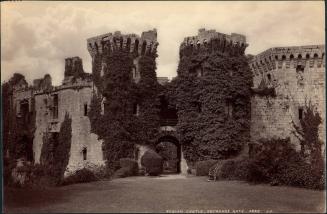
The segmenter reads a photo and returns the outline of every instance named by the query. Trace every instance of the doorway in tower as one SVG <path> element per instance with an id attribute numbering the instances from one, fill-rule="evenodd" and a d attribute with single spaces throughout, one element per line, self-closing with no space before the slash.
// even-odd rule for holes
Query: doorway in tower
<path id="1" fill-rule="evenodd" d="M 159 141 L 157 145 L 156 146 L 156 152 L 162 157 L 164 161 L 163 168 L 163 174 L 173 174 L 180 173 L 181 153 L 181 148 L 177 140 L 173 141 L 169 139 L 162 139 L 162 141 Z"/>

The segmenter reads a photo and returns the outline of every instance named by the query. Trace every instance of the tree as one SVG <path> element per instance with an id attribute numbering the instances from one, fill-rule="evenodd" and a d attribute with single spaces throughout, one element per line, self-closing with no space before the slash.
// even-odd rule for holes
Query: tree
<path id="1" fill-rule="evenodd" d="M 323 161 L 321 152 L 321 148 L 322 142 L 319 138 L 319 126 L 322 122 L 322 119 L 318 112 L 315 110 L 315 106 L 309 100 L 308 104 L 306 101 L 302 119 L 300 119 L 300 126 L 296 125 L 293 120 L 292 123 L 295 130 L 293 133 L 299 140 L 301 145 L 301 152 L 304 157 L 308 151 L 311 164 L 313 166 L 320 172 L 323 168 Z"/>

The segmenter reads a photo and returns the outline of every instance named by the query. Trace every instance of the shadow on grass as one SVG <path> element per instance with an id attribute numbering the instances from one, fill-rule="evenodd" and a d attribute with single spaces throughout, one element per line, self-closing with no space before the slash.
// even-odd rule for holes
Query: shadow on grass
<path id="1" fill-rule="evenodd" d="M 65 196 L 67 196 L 68 192 L 64 192 L 59 189 L 54 188 L 36 189 L 25 189 L 8 187 L 4 187 L 4 207 L 6 208 L 33 207 L 43 207 L 48 204 L 59 203 L 61 203 L 65 201 Z"/>

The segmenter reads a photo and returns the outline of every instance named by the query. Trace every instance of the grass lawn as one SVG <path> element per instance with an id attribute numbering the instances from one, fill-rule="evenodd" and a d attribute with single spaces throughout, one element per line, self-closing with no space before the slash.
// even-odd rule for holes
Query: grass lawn
<path id="1" fill-rule="evenodd" d="M 179 175 L 168 175 L 161 177 L 132 177 L 107 181 L 103 181 L 81 184 L 77 184 L 43 190 L 28 190 L 7 188 L 4 192 L 5 212 L 25 213 L 52 212 L 79 212 L 83 213 L 88 212 L 164 212 L 169 211 L 186 212 L 191 211 L 196 212 L 228 212 L 259 212 L 266 212 L 299 213 L 304 212 L 308 213 L 321 212 L 325 212 L 325 191 L 317 191 L 305 189 L 279 186 L 274 187 L 267 185 L 252 185 L 238 181 L 227 181 L 207 182 L 207 177 L 192 177 L 186 178 Z"/>

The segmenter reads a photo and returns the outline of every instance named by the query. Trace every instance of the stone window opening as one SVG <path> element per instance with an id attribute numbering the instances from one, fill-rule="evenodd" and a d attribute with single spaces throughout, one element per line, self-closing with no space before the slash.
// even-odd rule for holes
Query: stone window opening
<path id="1" fill-rule="evenodd" d="M 82 151 L 83 159 L 83 160 L 87 160 L 87 149 L 85 146 Z"/>
<path id="2" fill-rule="evenodd" d="M 300 53 L 298 56 L 298 59 L 302 59 L 302 55 Z"/>
<path id="3" fill-rule="evenodd" d="M 86 102 L 84 105 L 84 116 L 87 116 L 88 112 L 88 106 Z"/>
<path id="4" fill-rule="evenodd" d="M 284 54 L 282 57 L 282 60 L 286 60 L 286 56 Z"/>
<path id="5" fill-rule="evenodd" d="M 137 53 L 138 53 L 138 50 L 139 46 L 138 48 L 139 44 L 139 40 L 137 39 L 136 38 L 134 45 L 134 52 Z"/>
<path id="6" fill-rule="evenodd" d="M 316 52 L 314 55 L 315 60 L 316 59 L 318 58 L 318 54 Z"/>
<path id="7" fill-rule="evenodd" d="M 271 81 L 271 74 L 267 74 L 268 81 Z"/>
<path id="8" fill-rule="evenodd" d="M 310 57 L 310 55 L 308 54 L 306 54 L 306 59 L 309 59 Z"/>
<path id="9" fill-rule="evenodd" d="M 127 40 L 126 45 L 126 49 L 129 53 L 130 49 L 131 43 L 131 38 L 128 37 Z"/>
<path id="10" fill-rule="evenodd" d="M 139 108 L 140 108 L 138 104 L 136 103 L 134 103 L 133 108 L 133 115 L 138 116 L 139 116 Z"/>
<path id="11" fill-rule="evenodd" d="M 197 113 L 201 113 L 202 111 L 202 104 L 199 102 L 193 102 L 192 105 L 194 109 L 195 109 Z"/>
<path id="12" fill-rule="evenodd" d="M 230 100 L 226 100 L 225 103 L 225 113 L 229 119 L 230 118 L 233 117 L 233 113 L 234 109 L 233 108 L 233 104 Z"/>
<path id="13" fill-rule="evenodd" d="M 190 74 L 198 77 L 202 77 L 204 74 L 204 72 L 201 65 L 198 65 L 194 67 L 189 70 L 189 72 Z"/>
<path id="14" fill-rule="evenodd" d="M 292 53 L 290 56 L 291 61 L 292 60 L 294 59 L 294 55 Z"/>
<path id="15" fill-rule="evenodd" d="M 25 100 L 21 101 L 19 105 L 20 105 L 18 116 L 19 117 L 23 118 L 24 123 L 28 123 L 29 121 L 29 104 L 28 100 Z"/>
<path id="16" fill-rule="evenodd" d="M 298 116 L 299 120 L 302 120 L 303 118 L 303 108 L 301 107 L 299 107 L 298 112 Z"/>
<path id="17" fill-rule="evenodd" d="M 58 117 L 58 94 L 54 94 L 53 97 L 53 102 L 52 113 L 53 119 L 57 119 Z"/>
<path id="18" fill-rule="evenodd" d="M 146 51 L 146 48 L 147 44 L 145 40 L 142 45 L 141 54 L 142 55 L 144 55 Z"/>

